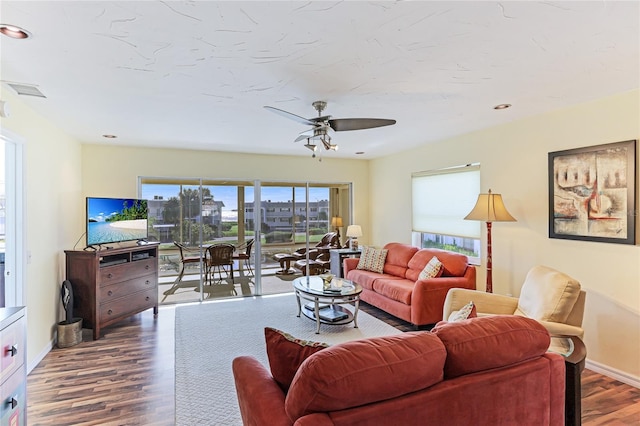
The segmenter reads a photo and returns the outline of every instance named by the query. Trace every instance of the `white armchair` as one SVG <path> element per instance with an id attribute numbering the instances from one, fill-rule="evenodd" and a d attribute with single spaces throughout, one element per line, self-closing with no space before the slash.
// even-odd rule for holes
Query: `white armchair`
<path id="1" fill-rule="evenodd" d="M 461 308 L 471 301 L 475 304 L 478 316 L 495 315 L 519 315 L 537 320 L 546 328 L 552 336 L 576 336 L 582 339 L 584 332 L 582 324 L 586 294 L 581 288 L 580 283 L 566 274 L 544 266 L 535 266 L 528 272 L 521 290 L 520 298 L 513 297 L 473 290 L 453 288 L 448 291 L 444 304 L 443 319 L 447 320 Z"/>

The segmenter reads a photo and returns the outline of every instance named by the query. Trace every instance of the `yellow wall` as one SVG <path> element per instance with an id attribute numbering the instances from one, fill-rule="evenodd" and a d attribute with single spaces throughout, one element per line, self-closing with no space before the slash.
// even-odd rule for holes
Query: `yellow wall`
<path id="1" fill-rule="evenodd" d="M 279 156 L 185 150 L 120 147 L 116 148 L 100 145 L 83 145 L 82 153 L 83 175 L 83 196 L 127 196 L 136 197 L 138 176 L 151 177 L 193 177 L 197 178 L 255 180 L 282 182 L 353 183 L 354 215 L 356 222 L 362 226 L 364 235 L 361 240 L 366 243 L 369 224 L 367 211 L 369 186 L 368 161 L 330 158 L 328 153 L 321 162 L 308 156 Z M 292 151 L 301 148 L 292 144 Z"/>
<path id="2" fill-rule="evenodd" d="M 32 254 L 25 271 L 25 294 L 28 326 L 27 351 L 28 364 L 31 368 L 50 349 L 57 323 L 61 318 L 60 286 L 64 278 L 64 261 L 63 250 L 71 248 L 82 233 L 78 231 L 78 224 L 83 222 L 84 218 L 76 207 L 81 201 L 81 145 L 52 124 L 27 107 L 15 96 L 6 91 L 2 93 L 2 100 L 10 103 L 11 117 L 0 119 L 0 126 L 24 140 L 25 165 L 26 250 Z"/>
<path id="3" fill-rule="evenodd" d="M 640 91 L 633 91 L 593 102 L 441 141 L 370 162 L 371 190 L 369 199 L 372 225 L 370 240 L 374 245 L 382 245 L 390 241 L 411 242 L 411 216 L 408 207 L 411 203 L 410 173 L 477 162 L 481 163 L 481 185 L 483 193 L 489 189 L 502 194 L 506 206 L 518 221 L 514 223 L 495 223 L 492 230 L 493 254 L 493 292 L 517 295 L 528 269 L 537 264 L 543 264 L 560 270 L 579 280 L 587 292 L 584 328 L 589 362 L 636 381 L 640 380 L 640 258 L 640 245 L 635 246 L 552 239 L 548 239 L 548 193 L 547 156 L 549 152 L 640 138 Z M 478 288 L 484 289 L 484 267 L 478 269 Z M 501 114 L 509 111 L 495 111 Z"/>

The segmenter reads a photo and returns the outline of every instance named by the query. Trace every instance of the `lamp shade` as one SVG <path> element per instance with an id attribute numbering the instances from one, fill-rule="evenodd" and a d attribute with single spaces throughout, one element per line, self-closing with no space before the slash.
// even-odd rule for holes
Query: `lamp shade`
<path id="1" fill-rule="evenodd" d="M 362 230 L 360 225 L 349 225 L 347 229 L 346 235 L 349 237 L 356 238 L 360 237 L 364 234 L 362 234 Z"/>
<path id="2" fill-rule="evenodd" d="M 517 220 L 509 213 L 504 205 L 501 194 L 493 194 L 490 189 L 487 194 L 479 194 L 476 204 L 472 210 L 464 219 L 467 220 L 475 220 L 489 222 L 515 221 Z"/>
<path id="3" fill-rule="evenodd" d="M 331 222 L 331 226 L 336 227 L 342 227 L 343 225 L 342 218 L 338 216 L 333 216 Z"/>

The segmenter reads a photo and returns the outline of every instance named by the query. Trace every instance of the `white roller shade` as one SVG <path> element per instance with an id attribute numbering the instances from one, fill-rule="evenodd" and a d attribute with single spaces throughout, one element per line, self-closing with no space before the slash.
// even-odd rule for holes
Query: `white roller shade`
<path id="1" fill-rule="evenodd" d="M 481 223 L 476 221 L 464 220 L 465 216 L 473 209 L 480 192 L 480 166 L 472 165 L 412 174 L 412 231 L 472 238 L 480 238 L 481 228 Z"/>

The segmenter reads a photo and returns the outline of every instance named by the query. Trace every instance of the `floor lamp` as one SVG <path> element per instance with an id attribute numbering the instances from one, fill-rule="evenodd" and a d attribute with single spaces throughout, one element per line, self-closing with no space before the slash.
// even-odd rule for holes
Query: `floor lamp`
<path id="1" fill-rule="evenodd" d="M 486 292 L 492 293 L 492 249 L 491 232 L 492 222 L 496 222 L 517 221 L 507 210 L 503 203 L 501 194 L 493 194 L 490 189 L 487 194 L 479 194 L 476 204 L 473 209 L 464 219 L 482 221 L 486 222 L 487 228 L 487 260 L 486 283 Z"/>

